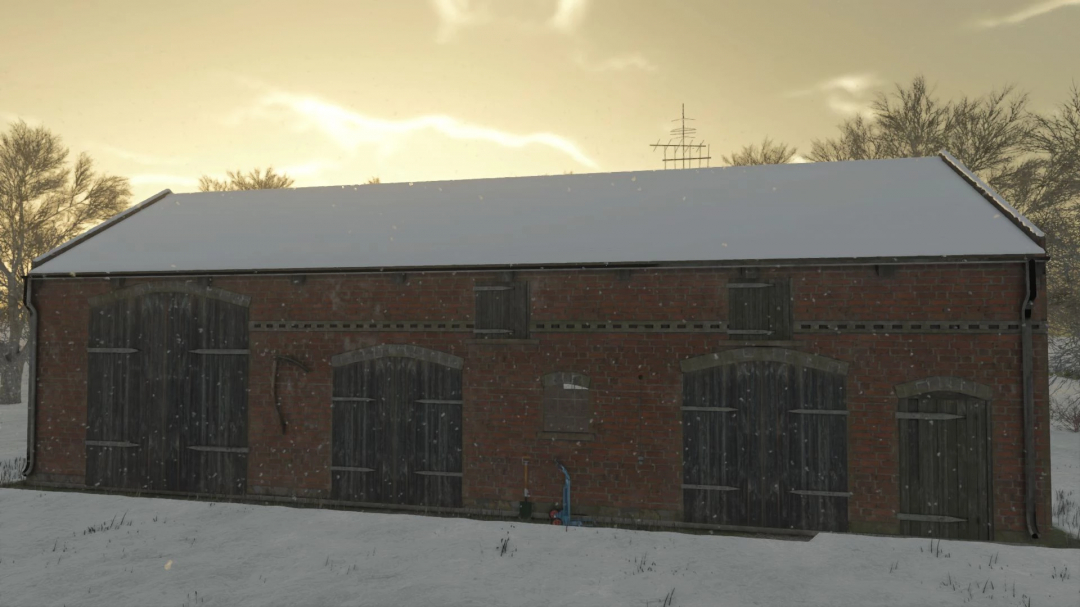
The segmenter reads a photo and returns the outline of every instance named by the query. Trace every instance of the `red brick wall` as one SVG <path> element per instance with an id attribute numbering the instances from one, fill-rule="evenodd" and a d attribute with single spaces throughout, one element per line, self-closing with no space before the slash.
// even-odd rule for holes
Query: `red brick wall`
<path id="1" fill-rule="evenodd" d="M 410 343 L 464 357 L 464 498 L 466 506 L 506 508 L 521 497 L 524 457 L 530 460 L 530 490 L 537 503 L 559 500 L 562 481 L 551 460 L 558 456 L 573 473 L 575 508 L 600 514 L 631 513 L 677 519 L 681 514 L 681 360 L 712 352 L 727 341 L 725 334 L 621 333 L 543 333 L 532 336 L 538 343 L 508 345 L 472 342 L 470 333 L 251 332 L 248 492 L 323 497 L 329 496 L 331 355 L 380 343 Z M 892 524 L 899 499 L 894 385 L 932 376 L 954 375 L 993 387 L 994 474 L 996 526 L 1003 531 L 1024 529 L 1020 334 L 796 334 L 798 349 L 848 362 L 849 443 L 850 518 L 854 522 Z M 762 277 L 792 277 L 795 320 L 991 320 L 1016 323 L 1023 294 L 1023 266 L 1019 264 L 904 265 L 891 277 L 879 277 L 873 267 L 779 268 L 762 270 Z M 492 273 L 410 273 L 404 285 L 390 275 L 318 275 L 297 286 L 287 277 L 216 277 L 213 286 L 251 296 L 250 320 L 472 320 L 474 281 L 492 279 Z M 39 320 L 37 475 L 82 482 L 84 458 L 88 298 L 115 288 L 104 279 L 56 279 L 34 283 Z M 736 270 L 634 270 L 628 280 L 611 271 L 518 272 L 516 279 L 530 281 L 533 320 L 721 320 L 727 317 L 726 282 L 738 276 Z M 596 440 L 575 442 L 542 438 L 541 376 L 552 371 L 573 371 L 590 376 Z M 1046 335 L 1035 335 L 1035 363 L 1040 522 L 1049 525 L 1049 452 Z M 282 437 L 269 391 L 273 353 L 294 355 L 314 369 L 309 374 L 287 364 L 280 368 L 279 395 L 290 430 Z M 1035 317 L 1045 319 L 1045 301 L 1040 301 Z"/>

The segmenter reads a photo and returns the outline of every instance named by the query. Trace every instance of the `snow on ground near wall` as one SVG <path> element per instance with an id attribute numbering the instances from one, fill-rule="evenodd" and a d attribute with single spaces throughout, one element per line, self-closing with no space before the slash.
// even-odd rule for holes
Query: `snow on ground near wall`
<path id="1" fill-rule="evenodd" d="M 1062 430 L 1051 429 L 1052 484 L 1053 490 L 1054 526 L 1067 532 L 1074 537 L 1080 537 L 1080 433 L 1074 433 Z"/>
<path id="2" fill-rule="evenodd" d="M 1080 537 L 1080 434 L 1063 430 L 1060 424 L 1053 424 L 1051 431 L 1053 506 L 1053 525 L 1067 532 L 1074 537 Z M 1080 398 L 1080 381 L 1056 376 L 1050 376 L 1050 395 L 1053 405 L 1074 402 Z"/>
<path id="3" fill-rule="evenodd" d="M 24 369 L 21 389 L 22 403 L 10 405 L 0 405 L 0 462 L 26 456 L 27 420 L 28 369 Z"/>
<path id="4" fill-rule="evenodd" d="M 24 403 L 14 405 L 0 405 L 0 461 L 9 460 L 26 456 L 27 407 Z"/>
<path id="5" fill-rule="evenodd" d="M 809 542 L 481 521 L 396 514 L 365 513 L 9 489 L 0 489 L 0 603 L 7 605 L 537 605 L 657 605 L 674 589 L 669 605 L 826 605 L 830 606 L 913 605 L 992 605 L 1075 606 L 1080 595 L 1080 551 L 945 540 L 932 554 L 929 540 L 822 534 Z M 1071 577 L 1060 579 L 1067 566 Z"/>

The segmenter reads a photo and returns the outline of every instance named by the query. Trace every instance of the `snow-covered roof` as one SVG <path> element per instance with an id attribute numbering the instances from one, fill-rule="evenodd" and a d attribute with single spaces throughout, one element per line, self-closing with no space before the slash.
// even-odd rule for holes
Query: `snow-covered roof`
<path id="1" fill-rule="evenodd" d="M 33 275 L 132 273 L 578 265 L 701 262 L 1001 257 L 1043 256 L 1039 231 L 982 182 L 972 183 L 959 163 L 944 154 L 940 157 L 779 165 L 323 187 L 254 191 L 177 194 L 166 191 L 36 260 Z"/>

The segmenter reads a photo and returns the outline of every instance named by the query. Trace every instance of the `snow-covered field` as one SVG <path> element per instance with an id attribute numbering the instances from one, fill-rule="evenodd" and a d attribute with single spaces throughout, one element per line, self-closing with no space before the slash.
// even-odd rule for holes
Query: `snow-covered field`
<path id="1" fill-rule="evenodd" d="M 414 516 L 8 489 L 0 489 L 0 606 L 75 605 L 631 605 L 650 607 L 693 605 L 819 605 L 838 606 L 907 605 L 1080 606 L 1080 551 L 979 543 L 889 538 L 822 533 L 809 542 L 595 528 L 558 528 L 545 525 Z M 1080 434 L 1052 431 L 1054 488 L 1080 499 Z M 25 455 L 25 406 L 0 406 L 0 460 Z"/>
<path id="2" fill-rule="evenodd" d="M 0 405 L 0 482 L 10 482 L 19 478 L 26 453 L 26 445 L 27 407 L 22 404 L 17 405 Z"/>
<path id="3" fill-rule="evenodd" d="M 0 489 L 0 605 L 501 605 L 825 605 L 832 606 L 913 605 L 1076 606 L 1080 600 L 1080 551 L 965 542 L 932 543 L 928 540 L 822 534 L 808 542 L 595 528 L 562 528 L 544 525 L 187 501 Z"/>
<path id="4" fill-rule="evenodd" d="M 0 461 L 20 457 L 25 457 L 26 453 L 27 408 L 25 404 L 16 405 L 0 405 Z"/>
<path id="5" fill-rule="evenodd" d="M 21 388 L 23 404 L 11 405 L 0 405 L 0 483 L 20 479 L 26 453 L 27 425 L 27 409 L 26 405 L 28 389 L 28 370 L 24 370 Z"/>
<path id="6" fill-rule="evenodd" d="M 1054 518 L 1054 526 L 1067 532 L 1074 537 L 1080 538 L 1080 433 L 1074 433 L 1062 430 L 1051 429 L 1052 478 Z"/>

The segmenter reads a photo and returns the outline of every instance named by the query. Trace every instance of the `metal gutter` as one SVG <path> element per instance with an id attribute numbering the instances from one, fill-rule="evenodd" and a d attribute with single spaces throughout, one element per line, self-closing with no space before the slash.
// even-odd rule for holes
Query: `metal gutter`
<path id="1" fill-rule="evenodd" d="M 1015 225 L 1037 244 L 1045 250 L 1046 245 L 1045 234 L 1027 218 L 956 158 L 945 150 L 941 150 L 938 155 L 943 160 L 962 178 L 992 204 L 996 207 Z"/>
<path id="2" fill-rule="evenodd" d="M 1028 532 L 1032 539 L 1039 539 L 1039 532 L 1036 519 L 1035 492 L 1035 460 L 1036 456 L 1035 443 L 1035 423 L 1032 334 L 1031 319 L 1037 292 L 1036 262 L 1032 260 L 1025 265 L 1025 281 L 1026 293 L 1021 310 L 1022 373 L 1023 421 L 1024 484 L 1025 517 Z"/>
<path id="3" fill-rule="evenodd" d="M 23 279 L 25 284 L 24 295 L 24 303 L 30 314 L 29 359 L 27 431 L 27 456 L 23 476 L 27 477 L 33 472 L 36 438 L 36 412 L 35 408 L 36 396 L 37 331 L 39 315 L 32 301 L 32 291 L 33 279 L 28 276 Z"/>
<path id="4" fill-rule="evenodd" d="M 1001 255 L 930 256 L 908 257 L 819 258 L 725 260 L 711 260 L 663 262 L 571 263 L 450 266 L 431 266 L 307 268 L 203 270 L 190 270 L 72 273 L 35 273 L 35 277 L 44 279 L 59 278 L 167 277 L 171 276 L 206 277 L 269 275 L 276 276 L 301 276 L 320 275 L 422 273 L 524 271 L 533 272 L 643 270 L 683 270 L 740 268 L 745 267 L 768 268 L 811 266 L 857 266 L 935 264 L 967 264 L 1025 262 L 1033 257 L 1027 254 Z"/>
<path id="5" fill-rule="evenodd" d="M 140 203 L 127 209 L 70 240 L 56 247 L 42 255 L 32 261 L 31 269 L 35 268 L 69 250 L 75 246 L 139 212 L 172 193 L 170 189 L 165 189 Z"/>

